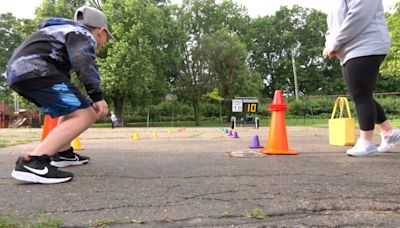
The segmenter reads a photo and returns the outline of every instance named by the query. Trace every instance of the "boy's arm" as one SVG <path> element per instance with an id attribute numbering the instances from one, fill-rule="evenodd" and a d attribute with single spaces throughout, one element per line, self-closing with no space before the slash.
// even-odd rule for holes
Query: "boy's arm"
<path id="1" fill-rule="evenodd" d="M 72 67 L 76 73 L 79 79 L 84 86 L 88 94 L 94 103 L 103 100 L 103 90 L 100 84 L 100 77 L 95 60 L 96 59 L 95 44 L 94 40 L 90 39 L 90 37 L 80 33 L 70 32 L 66 37 L 66 46 L 69 59 Z"/>

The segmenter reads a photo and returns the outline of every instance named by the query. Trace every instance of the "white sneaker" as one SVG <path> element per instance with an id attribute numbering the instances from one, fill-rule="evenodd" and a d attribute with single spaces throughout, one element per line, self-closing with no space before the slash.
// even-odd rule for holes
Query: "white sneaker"
<path id="1" fill-rule="evenodd" d="M 381 136 L 382 140 L 380 146 L 376 149 L 380 152 L 387 152 L 391 150 L 396 144 L 400 142 L 400 129 L 393 129 L 391 135 L 387 136 L 383 136 L 381 133 Z"/>
<path id="2" fill-rule="evenodd" d="M 366 141 L 360 138 L 359 138 L 356 143 L 352 148 L 347 150 L 346 153 L 347 155 L 352 156 L 362 157 L 365 156 L 375 156 L 377 151 L 377 149 L 375 145 L 371 142 Z"/>

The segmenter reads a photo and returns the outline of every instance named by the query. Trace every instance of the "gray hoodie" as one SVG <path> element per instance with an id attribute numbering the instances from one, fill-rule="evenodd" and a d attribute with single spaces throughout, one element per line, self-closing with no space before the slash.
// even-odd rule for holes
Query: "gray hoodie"
<path id="1" fill-rule="evenodd" d="M 326 39 L 325 48 L 332 50 L 337 52 L 336 56 L 340 61 L 342 66 L 350 59 L 358 57 L 374 55 L 383 55 L 387 54 L 390 48 L 391 42 L 384 15 L 384 9 L 382 4 L 382 0 L 334 0 L 335 4 L 327 18 L 328 30 L 326 34 Z"/>

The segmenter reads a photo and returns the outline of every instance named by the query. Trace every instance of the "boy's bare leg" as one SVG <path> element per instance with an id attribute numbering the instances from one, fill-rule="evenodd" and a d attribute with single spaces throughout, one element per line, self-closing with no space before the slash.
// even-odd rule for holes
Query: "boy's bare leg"
<path id="1" fill-rule="evenodd" d="M 46 154 L 50 156 L 54 155 L 59 151 L 66 150 L 70 148 L 70 143 L 74 138 L 78 136 L 88 128 L 95 122 L 96 118 L 96 113 L 92 107 L 84 109 L 79 109 L 73 112 L 62 117 L 59 123 L 35 149 L 30 155 L 36 156 L 40 156 Z"/>
<path id="2" fill-rule="evenodd" d="M 58 150 L 58 152 L 63 151 L 64 151 L 68 150 L 71 146 L 71 141 L 73 140 L 71 140 L 68 142 Z M 59 125 L 63 122 L 71 118 L 70 116 L 66 115 L 61 117 L 60 118 L 58 122 L 58 126 Z"/>

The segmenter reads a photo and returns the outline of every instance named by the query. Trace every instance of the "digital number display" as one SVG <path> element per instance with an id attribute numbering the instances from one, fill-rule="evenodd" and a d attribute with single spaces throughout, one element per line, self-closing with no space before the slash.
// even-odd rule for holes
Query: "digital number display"
<path id="1" fill-rule="evenodd" d="M 258 103 L 245 103 L 243 104 L 244 106 L 244 112 L 251 113 L 256 113 L 258 108 Z"/>

